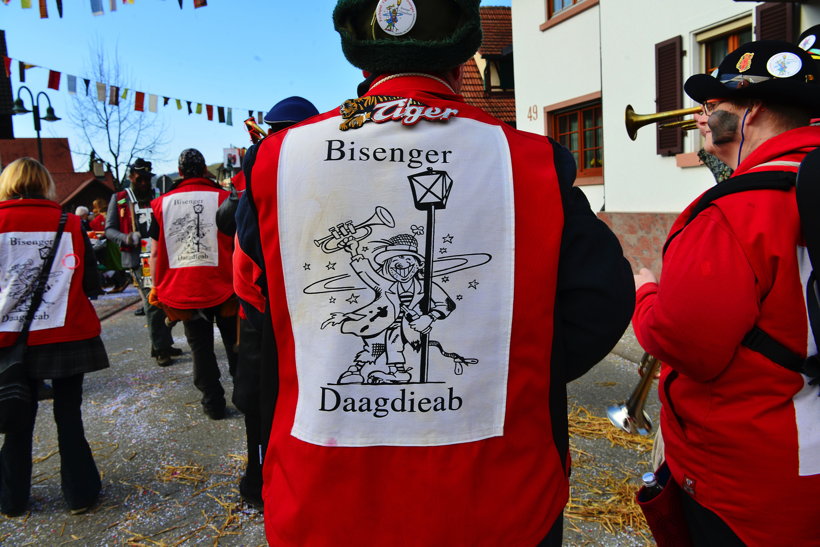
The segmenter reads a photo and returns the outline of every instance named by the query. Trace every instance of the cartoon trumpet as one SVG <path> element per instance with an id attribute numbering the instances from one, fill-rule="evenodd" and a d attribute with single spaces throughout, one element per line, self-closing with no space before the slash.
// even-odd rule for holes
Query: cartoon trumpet
<path id="1" fill-rule="evenodd" d="M 346 237 L 350 237 L 358 241 L 370 236 L 372 232 L 371 226 L 385 225 L 390 228 L 395 228 L 395 222 L 391 213 L 385 207 L 377 206 L 373 215 L 366 220 L 355 226 L 351 220 L 336 225 L 329 228 L 330 235 L 323 238 L 314 240 L 314 244 L 319 247 L 326 253 L 331 253 L 336 252 L 342 249 L 336 242 Z"/>

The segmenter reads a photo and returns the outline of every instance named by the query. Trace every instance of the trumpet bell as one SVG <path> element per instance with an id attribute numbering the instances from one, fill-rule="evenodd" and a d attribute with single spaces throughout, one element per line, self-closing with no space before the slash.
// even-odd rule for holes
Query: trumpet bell
<path id="1" fill-rule="evenodd" d="M 613 425 L 629 433 L 645 436 L 651 434 L 653 427 L 652 421 L 646 411 L 641 410 L 641 415 L 637 416 L 632 416 L 626 404 L 616 405 L 608 407 L 607 412 L 608 418 Z"/>
<path id="2" fill-rule="evenodd" d="M 645 125 L 656 123 L 666 124 L 667 127 L 673 127 L 671 120 L 684 116 L 692 115 L 701 111 L 701 107 L 694 107 L 642 115 L 636 114 L 632 106 L 628 104 L 625 110 L 625 125 L 629 138 L 634 141 L 637 137 L 638 130 Z M 686 130 L 696 129 L 696 123 L 692 120 L 683 120 L 692 123 L 684 125 L 680 128 Z"/>

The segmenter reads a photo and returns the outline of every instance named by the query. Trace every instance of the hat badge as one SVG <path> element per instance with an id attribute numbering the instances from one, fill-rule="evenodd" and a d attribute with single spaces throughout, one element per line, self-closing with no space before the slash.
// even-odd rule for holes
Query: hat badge
<path id="1" fill-rule="evenodd" d="M 389 35 L 394 36 L 400 36 L 406 34 L 415 26 L 417 15 L 416 7 L 413 0 L 380 0 L 377 6 L 374 16 L 382 30 Z"/>
<path id="2" fill-rule="evenodd" d="M 748 52 L 743 54 L 737 62 L 736 67 L 741 74 L 751 68 L 752 60 L 754 56 L 754 52 Z"/>

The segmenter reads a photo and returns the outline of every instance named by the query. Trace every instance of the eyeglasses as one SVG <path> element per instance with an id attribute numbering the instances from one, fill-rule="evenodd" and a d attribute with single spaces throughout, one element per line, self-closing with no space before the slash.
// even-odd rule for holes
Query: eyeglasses
<path id="1" fill-rule="evenodd" d="M 717 109 L 717 107 L 725 101 L 724 99 L 711 99 L 702 103 L 702 111 L 704 115 L 709 116 Z"/>

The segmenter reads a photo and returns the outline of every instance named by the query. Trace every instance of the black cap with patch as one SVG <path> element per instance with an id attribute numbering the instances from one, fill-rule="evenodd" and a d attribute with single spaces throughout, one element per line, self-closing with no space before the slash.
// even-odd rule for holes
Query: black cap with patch
<path id="1" fill-rule="evenodd" d="M 759 99 L 770 102 L 805 107 L 813 117 L 820 114 L 820 74 L 814 62 L 804 50 L 789 42 L 772 40 L 751 42 L 743 45 L 725 57 L 714 75 L 696 74 L 687 79 L 684 85 L 685 92 L 697 102 L 702 103 L 710 99 Z"/>

